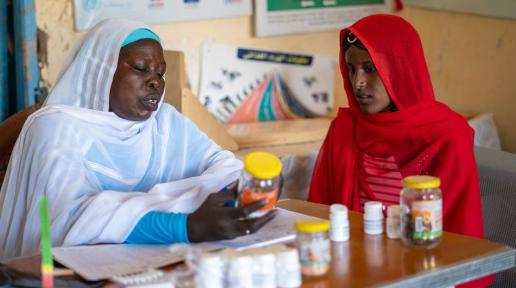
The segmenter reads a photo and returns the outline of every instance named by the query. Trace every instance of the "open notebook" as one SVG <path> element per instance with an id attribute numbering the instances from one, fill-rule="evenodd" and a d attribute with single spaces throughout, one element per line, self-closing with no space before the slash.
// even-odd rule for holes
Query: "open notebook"
<path id="1" fill-rule="evenodd" d="M 185 257 L 181 252 L 171 253 L 168 245 L 140 245 L 118 244 L 107 244 L 105 245 L 93 245 L 52 248 L 53 255 L 58 262 L 73 270 L 84 279 L 92 281 L 109 278 L 118 275 L 123 275 L 145 271 L 151 268 L 161 267 L 182 261 Z M 231 240 L 193 244 L 199 248 L 208 251 L 228 247 L 238 249 L 243 249 L 293 241 L 295 237 L 294 223 L 299 220 L 312 219 L 316 218 L 302 214 L 278 208 L 279 212 L 275 218 L 255 234 L 244 236 Z"/>

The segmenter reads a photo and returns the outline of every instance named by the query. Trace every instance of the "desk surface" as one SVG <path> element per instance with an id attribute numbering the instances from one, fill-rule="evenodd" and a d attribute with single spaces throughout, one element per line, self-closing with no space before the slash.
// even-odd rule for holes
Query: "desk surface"
<path id="1" fill-rule="evenodd" d="M 516 255 L 515 250 L 503 245 L 483 240 L 452 233 L 444 232 L 442 242 L 436 247 L 430 250 L 422 249 L 412 249 L 405 247 L 401 241 L 388 239 L 385 234 L 376 236 L 364 234 L 362 217 L 360 213 L 350 212 L 350 240 L 346 242 L 332 242 L 332 264 L 330 274 L 325 279 L 304 281 L 303 287 L 364 287 L 368 286 L 425 287 L 445 287 L 460 283 L 514 267 Z M 284 200 L 277 205 L 282 208 L 322 218 L 328 219 L 329 207 L 325 205 L 311 203 L 298 200 Z"/>
<path id="2" fill-rule="evenodd" d="M 442 241 L 439 246 L 431 250 L 411 249 L 404 246 L 401 241 L 388 239 L 385 235 L 372 236 L 363 234 L 362 216 L 358 213 L 350 212 L 350 231 L 351 239 L 347 242 L 332 242 L 332 264 L 330 272 L 326 277 L 312 280 L 304 280 L 303 287 L 364 287 L 368 286 L 397 287 L 442 287 L 449 286 L 514 267 L 516 256 L 516 250 L 503 245 L 483 240 L 445 232 Z M 283 200 L 277 205 L 285 209 L 321 218 L 328 218 L 329 206 L 316 204 L 298 200 Z M 9 266 L 25 271 L 39 273 L 39 256 L 18 259 L 8 262 Z"/>

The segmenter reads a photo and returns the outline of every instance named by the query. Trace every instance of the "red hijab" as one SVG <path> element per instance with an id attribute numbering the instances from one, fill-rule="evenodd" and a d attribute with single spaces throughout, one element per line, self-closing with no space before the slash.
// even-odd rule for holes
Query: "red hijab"
<path id="1" fill-rule="evenodd" d="M 441 178 L 443 197 L 445 230 L 477 237 L 483 237 L 482 214 L 477 170 L 473 150 L 473 131 L 468 125 L 464 118 L 445 105 L 436 101 L 419 36 L 413 27 L 400 17 L 391 15 L 371 15 L 360 20 L 340 33 L 340 68 L 350 108 L 340 108 L 338 115 L 332 123 L 320 151 L 313 173 L 309 197 L 310 201 L 328 204 L 341 202 L 356 212 L 360 210 L 359 191 L 365 192 L 369 199 L 375 200 L 376 196 L 364 173 L 368 159 L 392 159 L 396 172 L 401 178 L 410 175 L 433 175 Z M 399 111 L 393 112 L 384 112 L 368 115 L 361 112 L 354 96 L 344 57 L 345 51 L 342 45 L 349 31 L 353 33 L 365 46 L 391 98 Z M 398 190 L 399 184 L 398 180 L 392 188 Z M 382 176 L 382 171 L 377 171 L 378 176 Z"/>

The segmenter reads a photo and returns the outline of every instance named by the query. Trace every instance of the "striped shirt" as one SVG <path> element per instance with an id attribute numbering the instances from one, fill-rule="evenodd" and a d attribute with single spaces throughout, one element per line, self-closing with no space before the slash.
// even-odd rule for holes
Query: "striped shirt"
<path id="1" fill-rule="evenodd" d="M 399 204 L 402 175 L 393 155 L 385 158 L 370 156 L 362 153 L 359 160 L 362 171 L 359 171 L 365 174 L 365 178 L 370 191 L 372 192 L 374 198 L 372 198 L 362 189 L 360 189 L 359 199 L 360 203 L 360 211 L 363 212 L 363 208 L 366 201 L 381 201 L 386 208 L 387 206 Z"/>

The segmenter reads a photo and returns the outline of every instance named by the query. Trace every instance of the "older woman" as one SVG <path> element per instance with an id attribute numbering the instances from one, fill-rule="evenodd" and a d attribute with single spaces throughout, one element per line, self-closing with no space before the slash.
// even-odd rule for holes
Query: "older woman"
<path id="1" fill-rule="evenodd" d="M 240 208 L 227 208 L 222 205 L 235 196 L 231 193 L 217 192 L 237 180 L 242 165 L 231 152 L 224 151 L 170 105 L 163 103 L 166 65 L 159 37 L 144 25 L 119 19 L 103 21 L 92 29 L 72 52 L 43 108 L 29 117 L 23 128 L 15 147 L 0 195 L 0 260 L 38 252 L 39 241 L 38 199 L 43 195 L 49 197 L 53 245 L 72 245 L 102 243 L 155 243 L 194 242 L 232 238 L 256 231 L 275 215 L 269 214 L 256 220 L 244 221 L 239 220 L 264 204 L 259 202 Z"/>
<path id="2" fill-rule="evenodd" d="M 362 211 L 365 202 L 371 200 L 380 201 L 386 205 L 399 204 L 401 178 L 410 175 L 434 175 L 441 179 L 443 195 L 444 230 L 476 237 L 483 237 L 482 213 L 477 169 L 473 152 L 473 132 L 463 117 L 453 111 L 446 105 L 435 100 L 433 88 L 418 34 L 410 24 L 398 16 L 388 15 L 373 15 L 364 18 L 347 28 L 341 31 L 340 67 L 350 107 L 340 109 L 338 116 L 332 123 L 318 157 L 312 178 L 309 200 L 325 204 L 342 203 L 357 211 Z M 492 279 L 484 278 L 468 284 L 475 288 L 489 283 Z"/>

